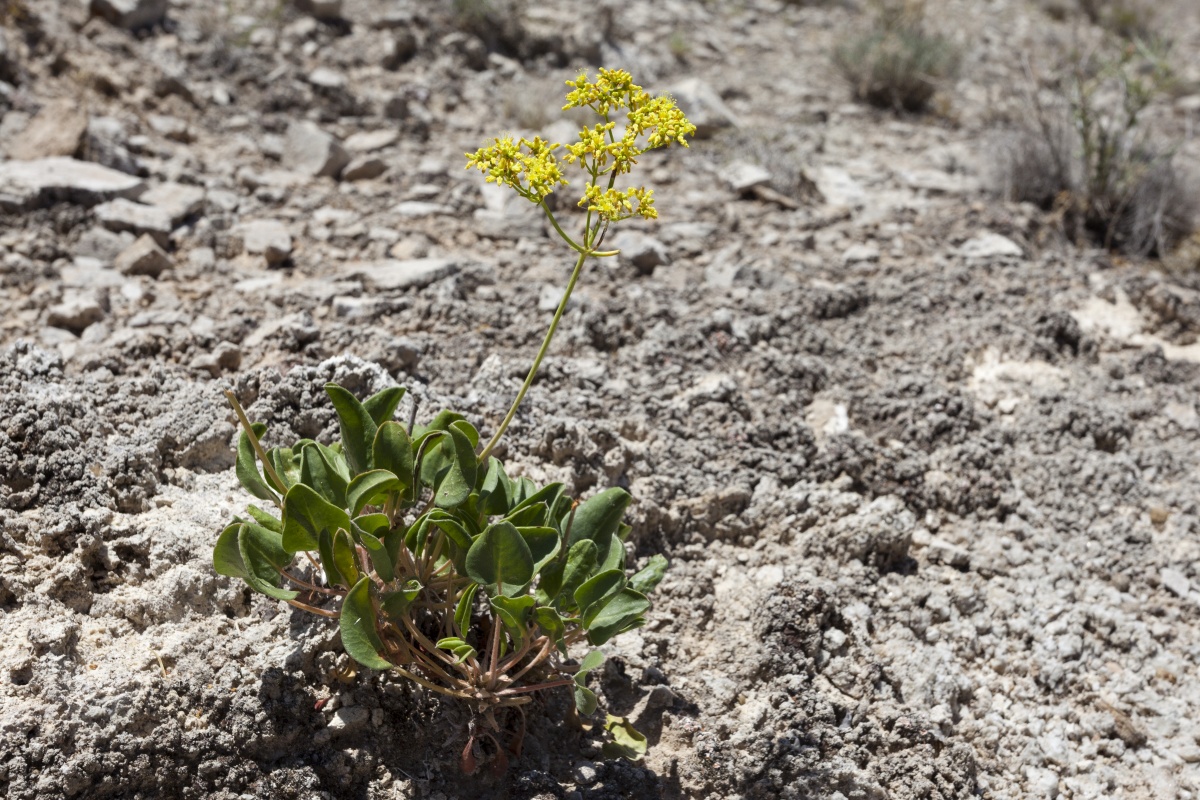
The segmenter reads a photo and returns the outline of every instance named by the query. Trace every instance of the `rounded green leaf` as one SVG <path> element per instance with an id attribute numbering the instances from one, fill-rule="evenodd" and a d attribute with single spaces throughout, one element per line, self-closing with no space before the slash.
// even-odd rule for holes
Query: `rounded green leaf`
<path id="1" fill-rule="evenodd" d="M 363 401 L 363 406 L 376 424 L 381 425 L 392 420 L 395 411 L 407 391 L 404 387 L 395 386 L 384 389 Z"/>
<path id="2" fill-rule="evenodd" d="M 350 529 L 350 518 L 346 511 L 330 503 L 319 495 L 316 491 L 302 483 L 297 483 L 288 491 L 284 501 L 283 524 L 283 546 L 293 552 L 317 549 L 320 530 Z"/>
<path id="3" fill-rule="evenodd" d="M 605 550 L 610 538 L 617 533 L 622 519 L 631 500 L 629 493 L 617 486 L 603 491 L 584 502 L 575 510 L 570 531 L 570 544 L 583 540 L 593 540 Z"/>
<path id="4" fill-rule="evenodd" d="M 305 445 L 301 450 L 301 467 L 300 480 L 334 505 L 343 506 L 346 500 L 347 482 L 327 457 L 325 452 L 316 442 Z"/>
<path id="5" fill-rule="evenodd" d="M 647 740 L 645 736 L 635 729 L 627 719 L 609 714 L 606 718 L 605 728 L 612 738 L 611 742 L 605 743 L 602 748 L 602 753 L 611 758 L 623 758 L 630 761 L 638 761 L 644 756 L 647 750 Z"/>
<path id="6" fill-rule="evenodd" d="M 465 566 L 468 576 L 478 583 L 495 590 L 492 594 L 511 594 L 525 587 L 532 580 L 534 563 L 528 544 L 515 527 L 508 523 L 500 522 L 489 527 L 474 541 L 466 556 Z"/>
<path id="7" fill-rule="evenodd" d="M 374 467 L 392 472 L 405 487 L 405 499 L 411 501 L 414 497 L 414 455 L 412 442 L 404 427 L 396 422 L 385 422 L 379 426 L 373 444 Z"/>
<path id="8" fill-rule="evenodd" d="M 541 571 L 543 567 L 558 555 L 561 544 L 561 539 L 557 530 L 549 527 L 517 527 L 518 531 L 524 538 L 529 547 L 534 560 L 534 573 L 536 574 Z"/>
<path id="9" fill-rule="evenodd" d="M 590 643 L 597 646 L 602 645 L 617 634 L 644 624 L 644 614 L 651 607 L 648 599 L 639 592 L 627 588 L 603 604 L 585 623 Z"/>
<path id="10" fill-rule="evenodd" d="M 605 604 L 623 590 L 626 584 L 626 578 L 622 570 L 609 570 L 597 574 L 583 583 L 574 593 L 575 602 L 579 610 L 585 628 L 589 627 L 594 616 L 603 608 Z"/>
<path id="11" fill-rule="evenodd" d="M 235 523 L 226 527 L 221 533 L 214 548 L 213 557 L 214 570 L 219 574 L 229 577 L 244 578 L 249 574 L 242 559 L 239 543 L 239 535 L 243 523 Z"/>
<path id="12" fill-rule="evenodd" d="M 456 421 L 450 425 L 449 432 L 451 439 L 450 462 L 449 469 L 441 479 L 436 492 L 435 504 L 443 508 L 452 508 L 461 504 L 470 496 L 476 481 L 476 472 L 478 464 L 468 430 L 469 424 L 462 421 Z M 446 451 L 446 444 L 442 443 L 441 450 Z"/>
<path id="13" fill-rule="evenodd" d="M 391 472 L 381 469 L 377 469 L 361 473 L 352 480 L 346 490 L 346 500 L 352 515 L 358 515 L 366 505 L 378 505 L 383 497 L 390 493 L 399 493 L 405 488 L 401 481 Z"/>
<path id="14" fill-rule="evenodd" d="M 649 559 L 647 566 L 632 576 L 629 581 L 629 588 L 642 593 L 647 594 L 657 587 L 665 575 L 668 564 L 667 558 L 660 554 L 655 554 Z"/>
<path id="15" fill-rule="evenodd" d="M 377 430 L 377 424 L 365 407 L 347 390 L 335 383 L 328 383 L 325 387 L 337 413 L 343 446 L 351 472 L 356 475 L 371 468 L 371 450 Z"/>
<path id="16" fill-rule="evenodd" d="M 479 585 L 472 582 L 464 591 L 457 604 L 454 619 L 457 628 L 461 635 L 465 637 L 469 634 L 474 599 Z"/>
<path id="17" fill-rule="evenodd" d="M 247 523 L 242 525 L 238 538 L 238 543 L 240 555 L 247 572 L 244 579 L 254 590 L 274 598 L 284 600 L 294 599 L 300 593 L 296 591 L 280 588 L 281 576 L 280 571 L 290 565 L 294 555 L 286 551 L 281 544 L 281 535 L 258 525 Z"/>
<path id="18" fill-rule="evenodd" d="M 236 476 L 244 487 L 256 498 L 278 503 L 278 495 L 270 486 L 258 468 L 256 453 L 250 438 L 243 429 L 239 437 L 235 469 Z M 261 441 L 268 427 L 263 423 L 252 423 L 251 427 L 256 438 Z"/>
<path id="19" fill-rule="evenodd" d="M 353 587 L 344 598 L 339 623 L 342 642 L 347 654 L 366 667 L 379 670 L 392 670 L 393 665 L 381 657 L 380 653 L 384 650 L 382 642 L 376 630 L 376 618 L 374 606 L 370 594 L 370 579 L 364 575 Z"/>
<path id="20" fill-rule="evenodd" d="M 591 652 L 582 660 L 574 677 L 574 692 L 576 704 L 580 713 L 586 716 L 591 714 L 596 710 L 597 700 L 595 695 L 585 684 L 588 673 L 600 666 L 604 659 L 604 654 L 597 650 Z"/>

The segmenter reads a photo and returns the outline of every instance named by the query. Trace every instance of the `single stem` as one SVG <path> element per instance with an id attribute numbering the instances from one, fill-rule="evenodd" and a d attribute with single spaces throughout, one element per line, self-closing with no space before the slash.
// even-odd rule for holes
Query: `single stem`
<path id="1" fill-rule="evenodd" d="M 499 696 L 510 696 L 515 694 L 538 691 L 551 688 L 570 685 L 574 683 L 574 679 L 570 678 L 548 682 L 540 684 L 502 690 L 496 693 Z"/>
<path id="2" fill-rule="evenodd" d="M 566 288 L 532 366 L 517 396 L 503 421 L 478 458 L 480 464 L 486 463 L 490 454 L 509 426 L 533 381 L 547 352 L 588 256 L 588 252 L 581 252 L 578 258 Z"/>
<path id="3" fill-rule="evenodd" d="M 268 476 L 281 494 L 286 494 L 287 490 L 286 486 L 276 473 L 260 443 L 247 416 L 232 391 L 227 390 L 224 394 L 234 409 Z M 276 506 L 281 505 L 276 499 Z"/>
<path id="4" fill-rule="evenodd" d="M 347 592 L 320 587 L 293 575 L 282 569 L 276 567 L 277 571 L 285 578 L 294 583 L 314 592 L 330 596 L 343 596 Z"/>
<path id="5" fill-rule="evenodd" d="M 315 607 L 301 602 L 294 599 L 288 599 L 285 602 L 299 609 L 331 619 L 337 619 L 341 616 L 339 613 Z"/>

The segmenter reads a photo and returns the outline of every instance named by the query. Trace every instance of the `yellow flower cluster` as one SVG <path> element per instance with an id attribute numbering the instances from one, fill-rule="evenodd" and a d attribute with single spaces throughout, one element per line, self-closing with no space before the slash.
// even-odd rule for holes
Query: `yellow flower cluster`
<path id="1" fill-rule="evenodd" d="M 511 136 L 495 138 L 492 146 L 478 149 L 474 154 L 467 154 L 467 167 L 476 167 L 487 175 L 486 181 L 509 186 L 532 202 L 539 203 L 559 185 L 567 185 L 553 153 L 561 145 L 548 143 L 537 137 L 532 141 L 522 138 L 516 143 Z"/>
<path id="2" fill-rule="evenodd" d="M 604 189 L 591 183 L 585 190 L 585 195 L 580 202 L 579 206 L 586 206 L 587 210 L 598 213 L 601 218 L 610 222 L 614 222 L 637 215 L 647 219 L 656 219 L 658 215 L 653 203 L 653 191 L 642 187 L 635 187 L 623 191 L 614 188 Z"/>
<path id="3" fill-rule="evenodd" d="M 578 142 L 567 145 L 563 160 L 569 163 L 578 163 L 591 177 L 579 204 L 609 223 L 635 215 L 650 219 L 657 217 L 651 192 L 643 187 L 620 190 L 612 187 L 617 176 L 630 173 L 638 157 L 649 150 L 677 143 L 687 147 L 686 137 L 694 135 L 696 129 L 670 97 L 653 98 L 633 81 L 629 71 L 600 68 L 596 81 L 590 81 L 585 71 L 567 85 L 573 88 L 567 95 L 565 109 L 588 106 L 602 118 L 602 123 L 581 129 Z M 566 184 L 553 151 L 561 145 L 547 143 L 538 138 L 516 142 L 510 137 L 496 138 L 493 145 L 467 155 L 468 167 L 477 167 L 487 175 L 487 181 L 509 186 L 533 202 L 539 203 L 558 186 Z M 610 114 L 621 109 L 626 111 L 627 121 L 618 139 L 616 121 L 610 120 Z M 601 176 L 608 176 L 607 189 L 598 186 Z"/>

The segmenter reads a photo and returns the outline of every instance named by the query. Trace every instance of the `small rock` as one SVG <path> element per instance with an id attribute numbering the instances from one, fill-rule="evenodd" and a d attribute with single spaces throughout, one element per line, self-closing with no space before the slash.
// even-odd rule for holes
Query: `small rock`
<path id="1" fill-rule="evenodd" d="M 1184 745 L 1175 749 L 1175 754 L 1179 756 L 1181 760 L 1187 763 L 1195 763 L 1200 762 L 1200 747 L 1193 745 Z"/>
<path id="2" fill-rule="evenodd" d="M 161 115 L 149 115 L 148 122 L 152 130 L 171 140 L 183 143 L 190 143 L 193 139 L 190 127 L 185 121 L 173 116 Z"/>
<path id="3" fill-rule="evenodd" d="M 195 357 L 190 364 L 190 368 L 203 370 L 209 372 L 213 377 L 217 377 L 222 371 L 234 371 L 241 365 L 242 353 L 238 346 L 226 341 L 222 341 L 209 353 L 203 353 Z"/>
<path id="4" fill-rule="evenodd" d="M 361 263 L 351 266 L 350 274 L 368 280 L 380 289 L 399 289 L 423 287 L 457 273 L 460 268 L 458 262 L 445 258 L 420 258 L 408 260 L 387 260 L 370 263 Z"/>
<path id="5" fill-rule="evenodd" d="M 189 217 L 201 212 L 204 208 L 206 193 L 202 187 L 171 182 L 167 182 L 153 187 L 139 198 L 140 202 L 162 209 L 169 215 L 172 225 L 177 226 Z"/>
<path id="6" fill-rule="evenodd" d="M 579 762 L 574 768 L 572 773 L 574 781 L 579 785 L 588 786 L 595 784 L 598 778 L 598 771 L 594 762 Z"/>
<path id="7" fill-rule="evenodd" d="M 275 220 L 256 220 L 243 224 L 240 228 L 246 253 L 263 255 L 269 265 L 276 265 L 286 260 L 291 255 L 293 244 L 289 229 L 282 223 Z"/>
<path id="8" fill-rule="evenodd" d="M 121 121 L 111 117 L 95 117 L 88 121 L 85 150 L 88 160 L 134 176 L 141 171 L 141 163 L 137 157 L 131 153 L 127 146 L 129 137 Z"/>
<path id="9" fill-rule="evenodd" d="M 1200 429 L 1200 415 L 1198 415 L 1194 404 L 1170 401 L 1165 404 L 1162 415 L 1181 428 L 1187 430 L 1195 430 Z"/>
<path id="10" fill-rule="evenodd" d="M 326 176 L 335 178 L 349 160 L 349 156 L 336 138 L 322 130 L 314 123 L 302 121 L 291 123 L 287 130 L 282 157 L 283 163 L 287 169 L 316 177 Z"/>
<path id="11" fill-rule="evenodd" d="M 378 177 L 388 170 L 387 163 L 380 158 L 367 156 L 361 156 L 352 160 L 347 164 L 342 173 L 342 179 L 347 181 L 368 180 Z"/>
<path id="12" fill-rule="evenodd" d="M 156 278 L 164 271 L 172 267 L 173 262 L 170 256 L 162 249 L 151 235 L 144 234 L 115 258 L 114 265 L 117 270 L 126 275 L 146 275 Z"/>
<path id="13" fill-rule="evenodd" d="M 968 260 L 986 261 L 1013 258 L 1022 258 L 1024 254 L 1022 248 L 1010 239 L 999 234 L 989 232 L 973 238 L 962 245 L 959 250 L 959 255 Z"/>
<path id="14" fill-rule="evenodd" d="M 332 299 L 331 304 L 335 317 L 348 320 L 367 320 L 372 318 L 380 312 L 380 302 L 375 298 L 344 296 L 337 296 Z"/>
<path id="15" fill-rule="evenodd" d="M 689 78 L 675 84 L 669 92 L 675 99 L 679 107 L 696 127 L 696 138 L 701 139 L 710 137 L 720 130 L 736 126 L 736 117 L 726 105 L 717 92 L 698 78 Z"/>
<path id="16" fill-rule="evenodd" d="M 66 299 L 60 303 L 49 308 L 47 323 L 50 327 L 65 329 L 77 335 L 90 325 L 104 319 L 105 313 L 103 308 L 94 296 L 84 295 L 77 295 Z"/>
<path id="17" fill-rule="evenodd" d="M 63 157 L 56 157 L 29 161 L 12 161 L 0 163 L 0 208 L 16 209 L 27 208 L 43 202 L 63 200 L 89 205 L 114 197 L 137 197 L 144 189 L 144 183 L 136 177 L 96 164 Z"/>
<path id="18" fill-rule="evenodd" d="M 872 244 L 856 244 L 849 247 L 843 254 L 843 262 L 847 265 L 866 262 L 875 262 L 879 260 L 881 254 L 879 248 Z"/>
<path id="19" fill-rule="evenodd" d="M 384 55 L 381 63 L 384 69 L 395 70 L 415 56 L 419 48 L 419 40 L 410 26 L 404 26 L 396 29 L 393 34 L 387 38 L 384 47 Z"/>
<path id="20" fill-rule="evenodd" d="M 1162 568 L 1160 575 L 1160 579 L 1163 586 L 1176 595 L 1181 598 L 1187 598 L 1190 593 L 1190 580 L 1182 573 L 1174 569 L 1168 568 Z"/>
<path id="21" fill-rule="evenodd" d="M 138 234 L 151 234 L 160 244 L 165 245 L 173 226 L 170 214 L 164 209 L 135 202 L 121 198 L 99 205 L 95 210 L 97 220 L 106 228 L 113 231 L 128 231 Z"/>
<path id="22" fill-rule="evenodd" d="M 392 208 L 393 213 L 406 218 L 415 218 L 439 215 L 454 215 L 454 209 L 447 205 L 422 201 L 402 201 Z"/>
<path id="23" fill-rule="evenodd" d="M 542 286 L 539 293 L 538 310 L 545 312 L 554 312 L 557 308 L 561 301 L 564 289 L 560 286 L 551 284 L 547 284 Z M 578 299 L 575 295 L 568 300 L 567 307 L 568 311 L 574 308 L 578 305 Z"/>
<path id="24" fill-rule="evenodd" d="M 430 253 L 430 241 L 424 236 L 420 234 L 413 234 L 402 239 L 394 244 L 389 250 L 389 254 L 393 259 L 402 260 L 408 260 L 425 258 Z"/>
<path id="25" fill-rule="evenodd" d="M 342 0 L 296 0 L 295 4 L 298 10 L 309 14 L 318 20 L 335 21 L 342 18 Z"/>
<path id="26" fill-rule="evenodd" d="M 771 178 L 771 173 L 760 165 L 744 162 L 736 162 L 722 171 L 725 179 L 732 190 L 739 194 L 749 193 L 757 187 L 769 185 Z"/>
<path id="27" fill-rule="evenodd" d="M 620 250 L 622 259 L 630 263 L 642 274 L 651 274 L 656 266 L 668 264 L 669 260 L 665 246 L 657 240 L 646 234 L 635 231 L 621 233 L 612 240 L 612 249 Z"/>
<path id="28" fill-rule="evenodd" d="M 133 234 L 112 232 L 102 227 L 97 226 L 83 233 L 80 238 L 75 251 L 76 257 L 94 259 L 106 266 L 111 265 L 120 254 L 134 242 Z"/>
<path id="29" fill-rule="evenodd" d="M 940 563 L 958 569 L 964 570 L 970 567 L 970 555 L 968 551 L 935 536 L 931 538 L 928 550 L 928 557 L 931 563 Z"/>
<path id="30" fill-rule="evenodd" d="M 128 30 L 135 30 L 160 23 L 165 18 L 168 7 L 168 0 L 90 0 L 91 13 L 102 17 L 115 26 Z"/>
<path id="31" fill-rule="evenodd" d="M 343 89 L 346 84 L 346 79 L 344 75 L 326 67 L 318 67 L 306 76 L 309 83 L 319 88 L 334 91 Z"/>
<path id="32" fill-rule="evenodd" d="M 6 150 L 10 158 L 27 161 L 58 156 L 74 156 L 79 149 L 88 126 L 88 118 L 80 109 L 78 103 L 68 100 L 58 100 L 47 104 L 32 119 L 27 126 L 8 143 Z"/>
<path id="33" fill-rule="evenodd" d="M 351 733 L 364 727 L 370 719 L 370 711 L 366 708 L 361 706 L 342 707 L 336 711 L 327 726 L 335 733 Z"/>
<path id="34" fill-rule="evenodd" d="M 374 152 L 390 146 L 399 140 L 399 131 L 392 129 L 382 129 L 373 131 L 362 131 L 352 134 L 345 140 L 344 146 L 348 152 L 360 154 Z"/>

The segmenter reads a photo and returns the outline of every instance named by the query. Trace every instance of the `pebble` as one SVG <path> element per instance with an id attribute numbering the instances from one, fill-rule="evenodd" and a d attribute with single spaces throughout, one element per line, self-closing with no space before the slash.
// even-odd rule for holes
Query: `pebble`
<path id="1" fill-rule="evenodd" d="M 361 262 L 350 267 L 349 274 L 366 279 L 381 289 L 420 288 L 455 274 L 459 271 L 460 267 L 455 260 L 444 258 L 419 258 L 407 260 L 385 260 L 374 262 Z"/>
<path id="2" fill-rule="evenodd" d="M 128 30 L 134 30 L 155 25 L 163 21 L 168 10 L 168 0 L 91 0 L 90 5 L 91 13 L 102 17 L 115 26 Z"/>
<path id="3" fill-rule="evenodd" d="M 293 246 L 292 238 L 288 229 L 283 223 L 275 220 L 255 220 L 242 224 L 241 231 L 245 252 L 264 256 L 268 265 L 279 265 L 290 256 Z"/>
<path id="4" fill-rule="evenodd" d="M 987 261 L 1012 258 L 1022 258 L 1025 254 L 1019 245 L 1006 237 L 999 234 L 989 232 L 973 238 L 964 243 L 959 249 L 959 255 L 968 260 L 977 261 Z"/>
<path id="5" fill-rule="evenodd" d="M 399 138 L 399 131 L 395 129 L 383 129 L 374 131 L 363 131 L 352 134 L 345 140 L 344 146 L 348 152 L 360 154 L 374 152 L 395 144 Z"/>
<path id="6" fill-rule="evenodd" d="M 88 126 L 88 118 L 80 109 L 78 103 L 70 100 L 57 100 L 47 104 L 34 116 L 27 126 L 8 143 L 5 148 L 10 158 L 27 161 L 52 157 L 74 156 L 79 149 Z"/>
<path id="7" fill-rule="evenodd" d="M 576 764 L 572 772 L 573 778 L 577 784 L 585 786 L 591 786 L 598 780 L 598 771 L 594 762 L 583 761 Z"/>
<path id="8" fill-rule="evenodd" d="M 284 142 L 282 161 L 286 168 L 313 177 L 336 177 L 350 159 L 346 151 L 334 136 L 324 131 L 315 124 L 307 121 L 294 121 L 288 127 Z"/>
<path id="9" fill-rule="evenodd" d="M 1190 580 L 1180 571 L 1170 568 L 1162 568 L 1160 575 L 1160 579 L 1163 586 L 1174 594 L 1181 598 L 1187 598 L 1190 593 Z"/>
<path id="10" fill-rule="evenodd" d="M 760 165 L 744 162 L 735 162 L 727 167 L 722 173 L 727 183 L 733 191 L 739 194 L 750 193 L 755 187 L 769 185 L 771 178 L 771 173 Z"/>
<path id="11" fill-rule="evenodd" d="M 387 171 L 387 163 L 380 158 L 367 156 L 360 156 L 350 161 L 343 170 L 342 179 L 347 181 L 368 180 L 378 177 Z"/>
<path id="12" fill-rule="evenodd" d="M 843 262 L 848 265 L 852 264 L 868 262 L 875 262 L 879 260 L 881 253 L 879 248 L 872 244 L 855 244 L 846 249 L 843 254 Z"/>
<path id="13" fill-rule="evenodd" d="M 170 256 L 159 246 L 154 237 L 149 234 L 144 234 L 131 245 L 119 254 L 114 260 L 114 266 L 121 273 L 127 275 L 145 275 L 156 278 L 164 271 L 172 267 L 173 262 Z"/>
<path id="14" fill-rule="evenodd" d="M 720 130 L 736 126 L 736 117 L 713 88 L 699 78 L 688 78 L 674 84 L 667 93 L 674 97 L 679 107 L 696 127 L 695 137 L 699 139 L 709 138 Z"/>
<path id="15" fill-rule="evenodd" d="M 669 258 L 665 246 L 660 242 L 647 234 L 635 231 L 627 231 L 619 234 L 611 240 L 611 249 L 621 250 L 621 258 L 635 267 L 642 274 L 651 274 L 655 267 L 669 263 Z"/>
<path id="16" fill-rule="evenodd" d="M 202 211 L 205 204 L 206 190 L 202 187 L 172 182 L 166 182 L 150 188 L 138 199 L 142 202 L 160 208 L 167 212 L 173 225 L 177 226 L 189 217 Z"/>
<path id="17" fill-rule="evenodd" d="M 308 74 L 307 79 L 309 83 L 319 88 L 334 91 L 339 90 L 344 88 L 346 84 L 346 79 L 344 75 L 326 67 L 319 67 Z"/>
<path id="18" fill-rule="evenodd" d="M 370 713 L 367 708 L 360 706 L 338 708 L 328 723 L 328 728 L 337 733 L 350 733 L 362 728 L 366 725 L 370 718 Z"/>
<path id="19" fill-rule="evenodd" d="M 67 298 L 62 302 L 51 307 L 48 313 L 47 323 L 50 327 L 68 330 L 77 335 L 90 325 L 104 318 L 105 312 L 95 297 L 87 295 L 77 295 Z"/>
<path id="20" fill-rule="evenodd" d="M 107 229 L 118 232 L 127 231 L 137 234 L 150 234 L 161 244 L 166 244 L 170 233 L 173 228 L 170 213 L 161 208 L 119 198 L 100 205 L 95 210 L 97 220 Z"/>
<path id="21" fill-rule="evenodd" d="M 0 163 L 0 208 L 17 209 L 26 208 L 44 201 L 63 199 L 89 206 L 111 198 L 138 197 L 145 187 L 141 179 L 98 164 L 64 157 L 55 157 L 28 161 L 12 161 Z"/>

